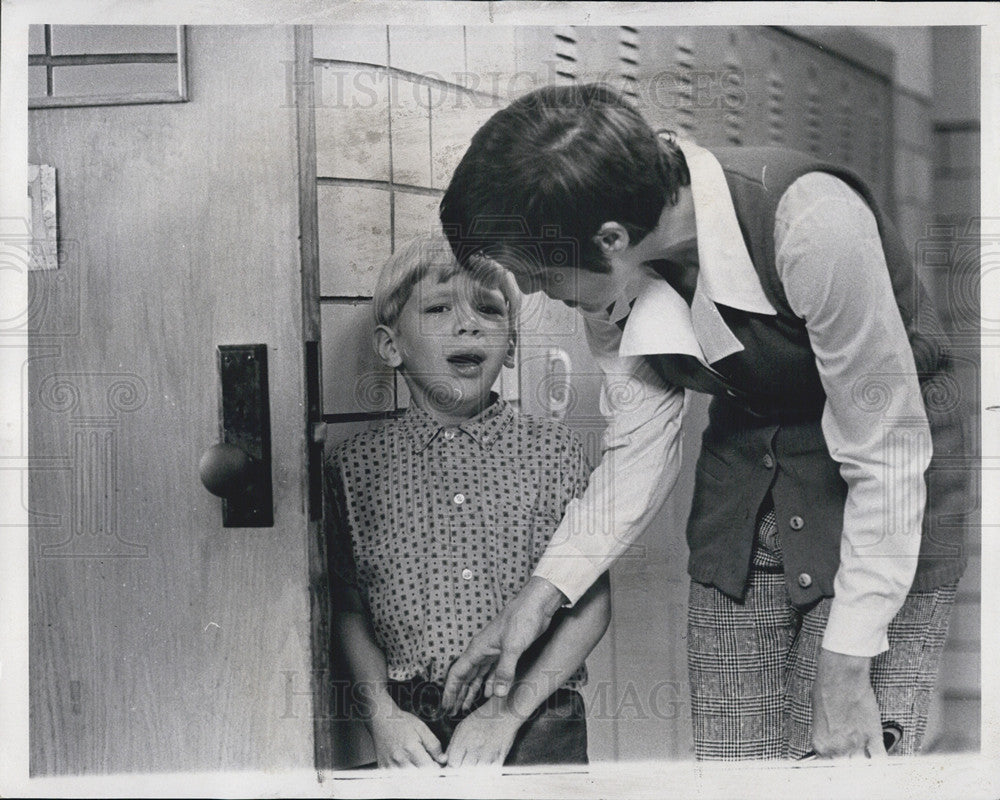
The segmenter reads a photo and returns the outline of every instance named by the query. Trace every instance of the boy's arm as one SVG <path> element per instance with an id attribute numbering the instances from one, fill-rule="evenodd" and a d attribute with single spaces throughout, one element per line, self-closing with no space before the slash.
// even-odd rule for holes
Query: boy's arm
<path id="1" fill-rule="evenodd" d="M 354 683 L 354 694 L 360 703 L 363 719 L 372 737 L 379 767 L 430 766 L 446 762 L 438 739 L 418 717 L 403 711 L 395 704 L 387 690 L 387 669 L 384 655 L 377 645 L 370 621 L 356 590 L 345 587 L 339 592 L 347 607 L 334 615 L 334 630 L 340 640 Z"/>
<path id="2" fill-rule="evenodd" d="M 325 465 L 325 506 L 324 513 L 333 635 L 340 644 L 353 681 L 354 695 L 358 699 L 364 722 L 373 738 L 379 767 L 410 766 L 431 766 L 444 760 L 439 741 L 420 719 L 399 709 L 388 693 L 386 658 L 377 643 L 368 612 L 357 585 L 357 571 L 353 556 L 344 499 L 345 491 L 339 471 L 332 461 Z"/>
<path id="3" fill-rule="evenodd" d="M 522 659 L 523 671 L 505 697 L 495 695 L 460 723 L 453 736 L 447 754 L 448 766 L 456 766 L 503 762 L 518 730 L 531 713 L 570 677 L 600 640 L 609 625 L 611 611 L 609 575 L 605 572 L 572 608 L 561 609 L 555 616 L 549 630 Z M 471 703 L 471 694 L 466 702 Z"/>

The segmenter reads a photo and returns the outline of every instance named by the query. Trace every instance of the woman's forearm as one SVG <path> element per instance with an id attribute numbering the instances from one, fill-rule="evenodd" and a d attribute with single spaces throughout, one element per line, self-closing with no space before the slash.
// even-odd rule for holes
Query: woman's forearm
<path id="1" fill-rule="evenodd" d="M 518 670 L 520 674 L 506 699 L 505 710 L 523 721 L 579 668 L 607 630 L 611 613 L 609 574 L 603 573 L 572 609 L 562 609 L 555 615 L 552 625 L 536 646 L 537 651 L 530 651 L 524 656 L 529 661 Z"/>

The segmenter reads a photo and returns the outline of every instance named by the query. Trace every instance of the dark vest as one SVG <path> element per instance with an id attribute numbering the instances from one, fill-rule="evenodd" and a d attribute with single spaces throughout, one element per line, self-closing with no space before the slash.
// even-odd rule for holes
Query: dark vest
<path id="1" fill-rule="evenodd" d="M 793 602 L 803 607 L 833 593 L 833 579 L 839 565 L 844 503 L 848 489 L 827 447 L 820 424 L 825 397 L 803 320 L 791 310 L 776 272 L 773 235 L 777 205 L 786 189 L 806 172 L 825 171 L 845 181 L 862 195 L 876 216 L 896 302 L 912 347 L 935 450 L 926 478 L 929 493 L 913 590 L 927 590 L 958 578 L 965 567 L 963 524 L 971 509 L 968 463 L 963 441 L 960 392 L 948 354 L 947 341 L 929 297 L 915 275 L 909 254 L 891 223 L 883 217 L 868 188 L 853 173 L 802 154 L 774 148 L 742 148 L 713 151 L 723 168 L 746 245 L 765 294 L 778 316 L 754 314 L 723 306 L 716 306 L 744 349 L 713 364 L 714 375 L 686 356 L 650 356 L 651 363 L 668 382 L 713 394 L 697 467 L 694 497 L 687 530 L 690 576 L 739 599 L 745 593 L 758 512 L 770 492 L 778 523 L 787 585 Z M 853 388 L 860 404 L 878 404 L 882 395 L 876 375 L 869 384 Z"/>

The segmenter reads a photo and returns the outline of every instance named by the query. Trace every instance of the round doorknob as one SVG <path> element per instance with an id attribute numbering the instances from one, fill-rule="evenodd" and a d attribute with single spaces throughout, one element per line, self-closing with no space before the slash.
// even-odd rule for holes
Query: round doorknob
<path id="1" fill-rule="evenodd" d="M 246 488 L 253 469 L 253 459 L 243 450 L 235 445 L 226 443 L 217 443 L 206 450 L 199 461 L 199 472 L 202 483 L 209 492 L 223 498 L 232 497 Z"/>

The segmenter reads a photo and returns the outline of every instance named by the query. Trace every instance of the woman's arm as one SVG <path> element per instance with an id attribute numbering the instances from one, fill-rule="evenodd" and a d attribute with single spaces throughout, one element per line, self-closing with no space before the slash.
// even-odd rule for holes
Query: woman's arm
<path id="1" fill-rule="evenodd" d="M 916 568 L 925 498 L 924 473 L 930 460 L 932 444 L 912 351 L 894 295 L 875 217 L 865 202 L 846 183 L 826 173 L 809 173 L 791 185 L 778 205 L 775 230 L 776 267 L 791 308 L 804 319 L 826 396 L 821 429 L 847 486 L 840 559 L 813 692 L 813 744 L 819 755 L 844 755 L 864 750 L 882 751 L 881 726 L 869 676 L 870 658 L 888 647 L 887 626 L 905 600 Z"/>
<path id="2" fill-rule="evenodd" d="M 681 434 L 684 400 L 683 389 L 666 385 L 642 357 L 616 358 L 616 341 L 603 348 L 599 333 L 592 336 L 596 324 L 588 320 L 588 335 L 594 355 L 606 376 L 601 395 L 601 412 L 610 420 L 604 439 L 603 456 L 582 496 L 569 504 L 564 517 L 531 578 L 521 590 L 473 640 L 449 671 L 444 694 L 445 707 L 459 705 L 471 688 L 486 680 L 487 694 L 505 695 L 515 676 L 517 663 L 525 650 L 545 631 L 556 611 L 568 602 L 573 603 L 641 534 L 672 489 L 680 468 Z"/>

